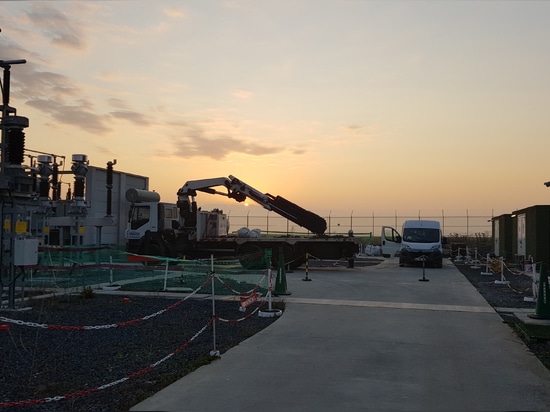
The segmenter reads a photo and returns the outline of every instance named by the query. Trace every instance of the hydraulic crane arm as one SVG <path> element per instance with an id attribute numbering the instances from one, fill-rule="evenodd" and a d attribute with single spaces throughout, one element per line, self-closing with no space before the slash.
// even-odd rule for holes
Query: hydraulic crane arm
<path id="1" fill-rule="evenodd" d="M 213 194 L 220 194 L 234 199 L 238 202 L 243 202 L 247 197 L 253 200 L 269 211 L 273 211 L 280 215 L 305 228 L 316 234 L 323 234 L 326 230 L 327 226 L 326 222 L 322 217 L 295 204 L 280 196 L 274 196 L 267 193 L 265 194 L 252 187 L 235 177 L 230 175 L 228 179 L 224 177 L 191 181 L 188 181 L 178 192 L 178 205 L 188 204 L 190 208 L 195 203 L 194 198 L 198 191 Z M 226 192 L 220 192 L 213 188 L 218 186 L 222 186 L 226 188 Z"/>

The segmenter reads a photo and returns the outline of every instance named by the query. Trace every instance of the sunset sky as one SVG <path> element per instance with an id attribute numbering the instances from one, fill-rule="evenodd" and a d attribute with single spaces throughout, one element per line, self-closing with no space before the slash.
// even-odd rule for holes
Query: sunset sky
<path id="1" fill-rule="evenodd" d="M 27 64 L 12 66 L 11 106 L 31 121 L 26 133 L 26 148 L 60 155 L 87 154 L 91 165 L 99 167 L 116 158 L 116 170 L 150 177 L 150 188 L 160 193 L 163 201 L 176 201 L 176 192 L 186 181 L 233 175 L 264 192 L 282 196 L 320 214 L 334 213 L 375 214 L 425 210 L 502 214 L 533 205 L 550 204 L 550 189 L 542 184 L 550 179 L 550 1 L 386 1 L 342 0 L 180 1 L 157 0 L 153 1 L 0 1 L 0 60 L 27 59 Z M 198 204 L 223 205 L 232 200 L 203 194 Z"/>

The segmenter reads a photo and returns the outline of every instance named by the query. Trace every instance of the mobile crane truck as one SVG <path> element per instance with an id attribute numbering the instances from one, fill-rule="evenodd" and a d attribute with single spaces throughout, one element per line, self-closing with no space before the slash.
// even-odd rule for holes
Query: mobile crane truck
<path id="1" fill-rule="evenodd" d="M 355 255 L 359 250 L 359 244 L 350 230 L 349 235 L 324 235 L 328 225 L 323 218 L 279 196 L 274 196 L 257 190 L 233 176 L 188 181 L 177 192 L 178 199 L 177 204 L 162 203 L 158 193 L 131 188 L 126 193 L 126 199 L 131 203 L 125 236 L 127 243 L 126 250 L 131 254 L 193 259 L 214 258 L 237 258 L 243 267 L 249 269 L 257 269 L 263 262 L 264 250 L 272 249 L 272 264 L 277 267 L 280 253 L 284 256 L 285 267 L 296 268 L 305 263 L 307 254 L 320 259 L 345 259 L 352 263 Z M 250 198 L 267 210 L 275 212 L 313 233 L 313 236 L 260 236 L 259 231 L 242 228 L 235 233 L 229 233 L 229 218 L 220 210 L 204 211 L 197 207 L 196 197 L 198 192 L 222 195 L 240 202 Z M 226 188 L 220 192 L 217 187 Z"/>

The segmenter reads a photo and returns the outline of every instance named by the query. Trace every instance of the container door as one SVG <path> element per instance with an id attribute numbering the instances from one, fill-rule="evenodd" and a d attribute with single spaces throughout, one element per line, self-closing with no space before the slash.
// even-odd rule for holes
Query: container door
<path id="1" fill-rule="evenodd" d="M 518 214 L 517 217 L 517 255 L 520 256 L 526 257 L 526 214 Z"/>
<path id="2" fill-rule="evenodd" d="M 382 256 L 387 258 L 395 256 L 399 250 L 401 246 L 401 235 L 392 227 L 386 226 L 382 226 L 381 233 L 381 242 Z"/>
<path id="3" fill-rule="evenodd" d="M 496 256 L 501 256 L 500 245 L 500 221 L 497 220 L 493 220 L 493 227 L 494 245 L 494 249 Z"/>

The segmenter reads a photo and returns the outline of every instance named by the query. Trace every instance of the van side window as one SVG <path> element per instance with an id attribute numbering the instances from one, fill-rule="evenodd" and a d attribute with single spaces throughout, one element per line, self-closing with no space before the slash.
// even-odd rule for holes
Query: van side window
<path id="1" fill-rule="evenodd" d="M 390 227 L 384 227 L 384 238 L 389 241 L 393 242 L 397 242 L 397 243 L 401 242 L 401 239 L 397 232 L 392 228 Z"/>

